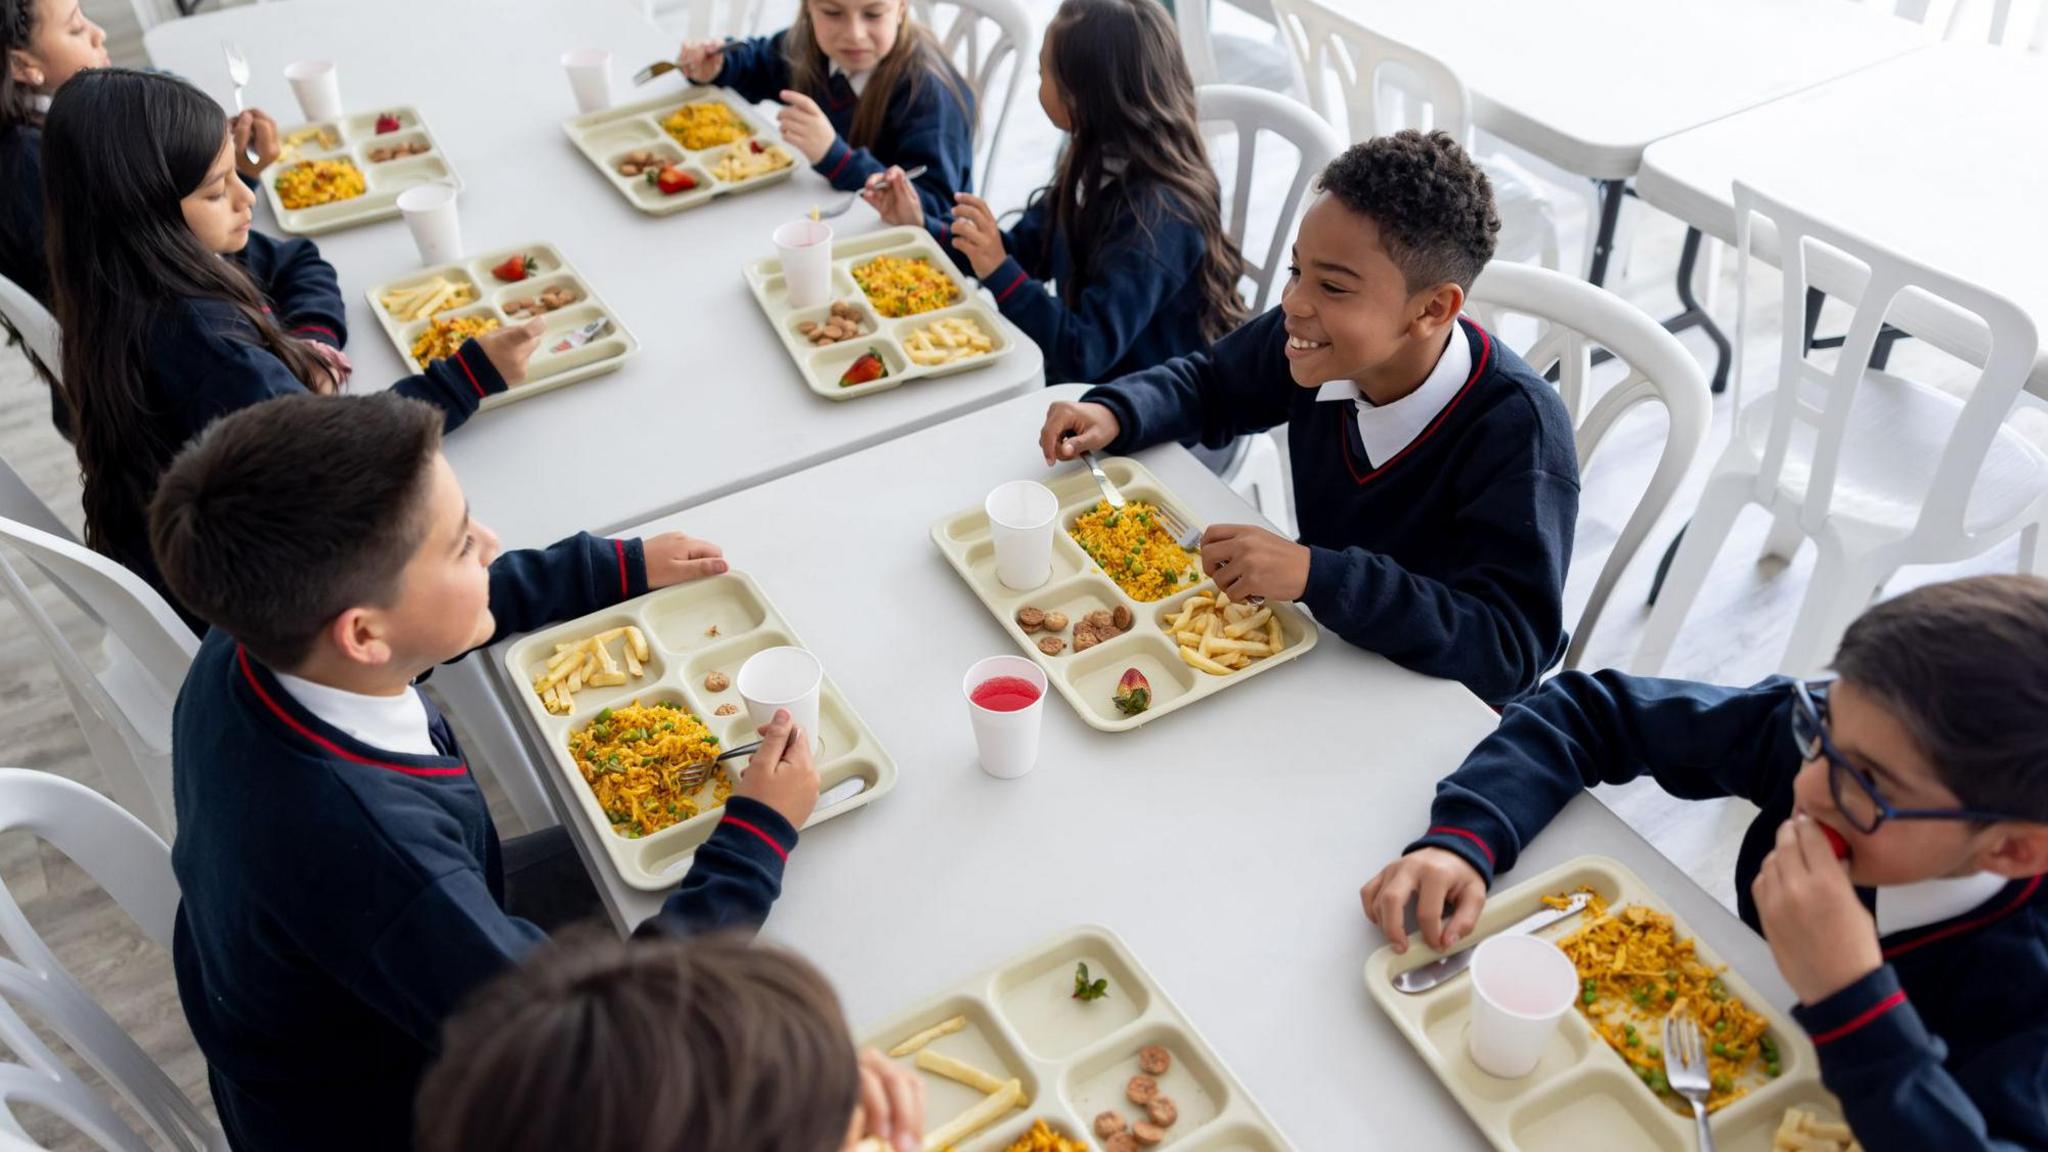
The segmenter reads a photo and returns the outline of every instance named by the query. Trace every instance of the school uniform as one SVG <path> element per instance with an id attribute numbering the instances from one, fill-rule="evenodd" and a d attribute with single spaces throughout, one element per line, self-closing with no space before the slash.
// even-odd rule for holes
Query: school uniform
<path id="1" fill-rule="evenodd" d="M 1312 553 L 1303 602 L 1323 627 L 1422 674 L 1458 680 L 1490 704 L 1500 705 L 1530 690 L 1566 649 L 1560 598 L 1577 514 L 1579 484 L 1570 421 L 1554 389 L 1481 327 L 1462 318 L 1429 378 L 1404 399 L 1376 409 L 1346 380 L 1311 390 L 1293 382 L 1285 356 L 1284 314 L 1276 307 L 1207 349 L 1091 390 L 1081 399 L 1110 407 L 1122 427 L 1109 451 L 1127 452 L 1171 440 L 1221 448 L 1237 437 L 1286 423 L 1301 541 Z"/>
<path id="2" fill-rule="evenodd" d="M 44 209 L 40 153 L 42 129 L 40 124 L 21 123 L 0 134 L 0 273 L 49 309 L 51 306 L 49 276 L 44 244 Z"/>
<path id="3" fill-rule="evenodd" d="M 840 191 L 860 191 L 871 177 L 894 165 L 907 169 L 923 164 L 928 170 L 913 182 L 927 215 L 949 215 L 957 192 L 972 192 L 973 93 L 950 65 L 940 61 L 947 70 L 944 78 L 914 69 L 891 97 L 877 137 L 871 147 L 853 148 L 849 143 L 856 106 L 873 70 L 851 75 L 831 64 L 824 90 L 803 93 L 816 101 L 839 136 L 814 169 Z M 724 47 L 723 68 L 714 83 L 731 89 L 750 102 L 779 100 L 779 93 L 792 88 L 792 74 L 785 51 L 786 31 L 729 43 Z"/>
<path id="4" fill-rule="evenodd" d="M 1092 276 L 1084 289 L 1072 292 L 1074 263 L 1067 238 L 1057 226 L 1048 196 L 1035 197 L 1016 224 L 1001 236 L 1008 258 L 981 282 L 990 289 L 1001 311 L 1041 347 L 1048 384 L 1105 381 L 1146 369 L 1204 348 L 1203 305 L 1198 282 L 1208 248 L 1202 232 L 1157 188 L 1127 186 L 1116 178 L 1093 194 L 1111 220 L 1091 261 Z M 927 227 L 964 273 L 974 274 L 966 256 L 953 247 L 950 213 L 928 219 Z"/>
<path id="5" fill-rule="evenodd" d="M 515 964 L 545 938 L 540 928 L 506 914 L 501 846 L 481 793 L 446 721 L 423 696 L 403 705 L 426 718 L 428 744 L 383 748 L 325 720 L 233 638 L 215 630 L 202 645 L 176 702 L 173 733 L 174 796 L 179 829 L 171 858 L 181 892 L 172 953 L 180 996 L 195 1038 L 208 1059 L 210 1087 L 231 1144 L 238 1149 L 403 1149 L 411 1144 L 413 1096 L 425 1067 L 438 1055 L 441 1025 L 476 987 Z M 767 806 L 735 796 L 684 881 L 644 931 L 682 934 L 759 925 L 779 892 L 784 860 L 797 843 L 796 829 Z M 647 590 L 641 543 L 579 535 L 543 551 L 510 551 L 492 565 L 490 603 L 501 637 L 600 609 Z M 350 725 L 371 733 L 406 727 L 403 718 Z"/>
<path id="6" fill-rule="evenodd" d="M 2048 888 L 2040 876 L 2015 882 L 1981 876 L 1894 889 L 1858 890 L 1877 920 L 1886 965 L 1835 995 L 1792 1012 L 1819 1051 L 1822 1075 L 1867 1152 L 2048 1149 Z M 1793 782 L 1803 762 L 1790 732 L 1791 681 L 1777 677 L 1743 689 L 1603 673 L 1564 673 L 1506 712 L 1500 726 L 1438 788 L 1427 832 L 1407 849 L 1429 846 L 1456 852 L 1488 880 L 1514 866 L 1522 848 L 1583 788 L 1652 775 L 1667 792 L 1685 799 L 1742 796 L 1761 808 L 1740 844 L 1735 877 L 1741 918 L 1760 928 L 1750 888 L 1783 823 L 1794 812 Z"/>

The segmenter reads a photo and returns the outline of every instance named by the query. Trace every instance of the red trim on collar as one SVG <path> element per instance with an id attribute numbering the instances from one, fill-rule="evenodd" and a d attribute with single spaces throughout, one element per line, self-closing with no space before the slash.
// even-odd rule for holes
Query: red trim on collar
<path id="1" fill-rule="evenodd" d="M 1883 949 L 1882 954 L 1886 960 L 1908 953 L 1941 940 L 1978 929 L 2016 913 L 2029 904 L 2042 885 L 2044 877 L 2037 874 L 2012 901 L 1995 911 L 1973 919 L 1950 924 L 1932 931 L 1924 936 Z"/>
<path id="2" fill-rule="evenodd" d="M 773 837 L 757 826 L 739 817 L 728 814 L 724 816 L 722 822 L 750 832 L 768 845 L 785 862 L 788 858 L 788 852 Z"/>
<path id="3" fill-rule="evenodd" d="M 238 643 L 236 651 L 237 661 L 248 684 L 268 710 L 296 733 L 327 752 L 350 762 L 381 768 L 413 776 L 445 776 L 466 774 L 466 764 L 450 768 L 434 768 L 403 765 L 368 758 L 352 753 L 309 729 L 286 711 L 263 687 L 254 673 L 245 648 Z"/>
<path id="4" fill-rule="evenodd" d="M 1468 380 L 1422 432 L 1398 453 L 1383 464 L 1360 474 L 1350 451 L 1348 430 L 1340 423 L 1337 428 L 1347 468 L 1357 484 L 1362 486 L 1396 465 L 1438 431 L 1485 371 L 1490 358 L 1491 338 L 1484 328 L 1474 324 L 1473 329 L 1480 337 L 1480 351 Z M 1462 321 L 1458 333 L 1461 338 L 1464 334 Z"/>
<path id="5" fill-rule="evenodd" d="M 620 601 L 630 598 L 628 577 L 626 547 L 623 539 L 613 539 L 619 569 Z"/>

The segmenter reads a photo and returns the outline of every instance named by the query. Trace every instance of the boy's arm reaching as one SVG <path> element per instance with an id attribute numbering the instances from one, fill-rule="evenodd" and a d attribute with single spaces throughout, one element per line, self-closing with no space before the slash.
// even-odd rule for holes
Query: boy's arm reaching
<path id="1" fill-rule="evenodd" d="M 582 616 L 663 587 L 724 573 L 729 568 L 716 545 L 671 531 L 645 540 L 601 538 L 582 532 L 543 550 L 513 550 L 500 555 L 490 566 L 490 605 L 496 628 L 487 645 L 511 635 Z"/>
<path id="2" fill-rule="evenodd" d="M 1105 449 L 1125 454 L 1171 440 L 1198 439 L 1207 446 L 1220 448 L 1242 434 L 1268 429 L 1286 420 L 1296 388 L 1287 372 L 1285 318 L 1277 307 L 1200 351 L 1091 389 L 1081 402 L 1100 404 L 1112 410 L 1121 429 L 1118 437 Z"/>

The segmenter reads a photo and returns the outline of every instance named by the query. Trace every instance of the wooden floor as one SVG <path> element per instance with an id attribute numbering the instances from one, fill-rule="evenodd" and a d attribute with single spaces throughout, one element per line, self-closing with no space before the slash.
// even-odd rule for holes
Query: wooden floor
<path id="1" fill-rule="evenodd" d="M 0 834 L 0 878 L 67 967 L 210 1116 L 203 1064 L 182 1021 L 167 956 L 146 938 L 65 857 L 20 833 Z M 1727 682 L 1747 682 L 1771 673 L 1811 567 L 1811 549 L 1789 565 L 1754 562 L 1766 524 L 1754 515 L 1737 529 L 1674 652 L 1666 674 Z M 0 764 L 38 769 L 97 785 L 99 776 L 73 720 L 60 683 L 11 605 L 0 600 Z M 1737 840 L 1753 811 L 1741 802 L 1680 803 L 1647 783 L 1603 790 L 1603 799 L 1678 864 L 1732 907 L 1732 863 Z M 1573 618 L 1650 470 L 1662 439 L 1662 415 L 1643 414 L 1622 425 L 1585 474 L 1585 504 L 1567 597 Z M 0 452 L 75 528 L 79 523 L 76 463 L 49 426 L 46 395 L 16 351 L 0 349 Z M 1654 314 L 1674 307 L 1670 283 L 1682 228 L 1643 210 L 1634 232 L 1632 268 L 1618 290 Z M 1027 83 L 996 171 L 998 202 L 1015 203 L 1043 178 L 1057 138 L 1035 105 Z M 1644 619 L 1643 603 L 1655 555 L 1644 555 L 1625 578 L 1589 651 L 1588 667 L 1626 663 Z M 1761 270 L 1753 281 L 1751 379 L 1769 381 L 1776 356 L 1776 274 Z M 120 0 L 88 0 L 86 7 L 108 24 L 117 59 L 135 60 L 140 41 Z M 2013 569 L 2017 550 L 2010 546 L 1970 564 L 1905 572 L 1889 591 L 1966 572 Z M 29 1134 L 52 1149 L 91 1149 L 94 1144 L 50 1118 L 23 1108 L 21 1118 Z M 1687 509 L 1726 438 L 1727 399 L 1717 400 L 1715 431 L 1675 508 Z M 1957 374 L 1924 349 L 1908 343 L 1893 367 L 1946 379 Z M 69 604 L 33 576 L 44 609 L 82 639 L 90 630 Z M 1735 288 L 1732 259 L 1720 276 L 1720 315 L 1731 331 Z M 1567 251 L 1583 232 L 1584 208 L 1567 194 Z M 2048 444 L 2048 417 L 2028 411 L 2015 418 L 2038 439 Z M 493 795 L 493 809 L 506 835 L 522 831 L 516 816 Z M 1661 550 L 1683 517 L 1675 513 L 1653 536 L 1647 551 Z M 1056 5 L 1050 0 L 1029 4 L 1041 27 Z M 1695 334 L 1686 338 L 1705 357 L 1707 344 Z"/>

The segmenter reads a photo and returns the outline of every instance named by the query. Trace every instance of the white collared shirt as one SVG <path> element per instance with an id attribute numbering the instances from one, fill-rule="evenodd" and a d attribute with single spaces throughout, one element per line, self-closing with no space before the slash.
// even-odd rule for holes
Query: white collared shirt
<path id="1" fill-rule="evenodd" d="M 1961 916 L 1981 906 L 1996 896 L 2009 882 L 2003 877 L 1987 872 L 1963 877 L 1936 879 L 1877 889 L 1875 917 L 1880 937 L 1911 930 Z"/>
<path id="2" fill-rule="evenodd" d="M 873 68 L 868 69 L 857 72 L 848 72 L 835 61 L 830 63 L 829 70 L 831 75 L 841 75 L 845 76 L 851 89 L 857 96 L 861 95 L 874 72 Z"/>
<path id="3" fill-rule="evenodd" d="M 278 672 L 274 673 L 279 683 L 300 705 L 324 722 L 371 747 L 397 753 L 424 756 L 444 755 L 433 743 L 428 713 L 416 687 L 393 696 L 373 696 L 342 690 Z"/>
<path id="4" fill-rule="evenodd" d="M 1357 423 L 1369 466 L 1380 467 L 1416 440 L 1467 382 L 1472 366 L 1470 349 L 1462 323 L 1455 324 L 1437 363 L 1422 385 L 1407 395 L 1386 405 L 1375 405 L 1360 393 L 1355 383 L 1347 378 L 1322 383 L 1316 397 L 1319 402 L 1349 400 L 1355 404 Z"/>

